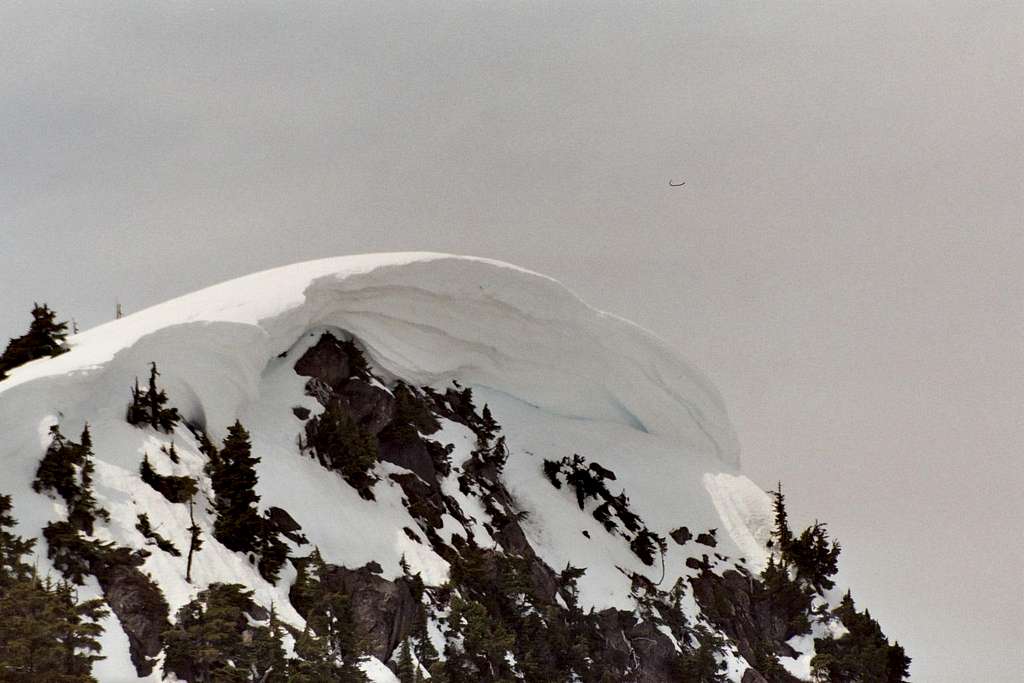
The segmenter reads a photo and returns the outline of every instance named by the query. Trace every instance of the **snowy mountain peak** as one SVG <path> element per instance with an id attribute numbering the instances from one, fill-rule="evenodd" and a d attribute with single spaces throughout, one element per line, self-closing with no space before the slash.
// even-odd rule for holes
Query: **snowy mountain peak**
<path id="1" fill-rule="evenodd" d="M 703 680 L 807 680 L 816 652 L 831 648 L 861 666 L 860 642 L 842 638 L 861 614 L 841 599 L 832 582 L 838 551 L 820 526 L 792 535 L 778 512 L 783 503 L 738 473 L 738 446 L 720 397 L 708 381 L 650 333 L 618 317 L 595 310 L 550 278 L 495 261 L 439 254 L 405 253 L 331 258 L 260 272 L 180 297 L 69 338 L 70 351 L 15 367 L 0 385 L 0 494 L 12 495 L 17 534 L 38 540 L 37 566 L 81 585 L 82 597 L 102 597 L 110 608 L 94 673 L 98 680 L 212 680 L 229 669 L 242 680 L 506 681 Z M 210 643 L 210 630 L 229 634 Z"/>

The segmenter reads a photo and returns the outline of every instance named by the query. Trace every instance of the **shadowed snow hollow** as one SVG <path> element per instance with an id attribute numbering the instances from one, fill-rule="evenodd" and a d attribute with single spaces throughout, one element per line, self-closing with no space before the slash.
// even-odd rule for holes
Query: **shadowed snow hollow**
<path id="1" fill-rule="evenodd" d="M 490 260 L 425 253 L 401 253 L 330 258 L 272 269 L 210 287 L 89 330 L 71 339 L 72 353 L 22 367 L 0 386 L 0 394 L 34 378 L 96 367 L 118 354 L 156 360 L 167 370 L 166 380 L 179 395 L 204 396 L 205 411 L 230 415 L 255 390 L 260 372 L 270 358 L 292 345 L 308 328 L 338 327 L 361 339 L 375 365 L 416 384 L 439 384 L 452 378 L 507 394 L 545 410 L 568 417 L 617 422 L 677 440 L 684 449 L 713 454 L 725 464 L 738 465 L 739 448 L 719 394 L 700 373 L 680 360 L 660 339 L 629 322 L 589 307 L 557 281 L 510 265 Z M 233 366 L 222 370 L 230 388 L 214 407 L 202 388 L 210 386 L 221 359 Z M 164 356 L 184 354 L 195 361 L 192 368 Z M 222 323 L 212 327 L 193 323 Z"/>

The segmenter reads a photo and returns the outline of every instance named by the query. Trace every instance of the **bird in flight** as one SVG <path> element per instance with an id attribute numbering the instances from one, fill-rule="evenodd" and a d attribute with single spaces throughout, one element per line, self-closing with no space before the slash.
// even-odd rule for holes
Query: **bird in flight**
<path id="1" fill-rule="evenodd" d="M 686 184 L 685 181 L 678 183 L 679 184 L 673 183 L 670 179 L 669 183 L 669 187 L 680 187 Z"/>

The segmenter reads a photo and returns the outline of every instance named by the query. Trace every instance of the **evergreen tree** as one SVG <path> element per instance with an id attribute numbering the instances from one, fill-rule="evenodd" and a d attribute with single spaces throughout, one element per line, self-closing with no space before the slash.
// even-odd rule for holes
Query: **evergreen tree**
<path id="1" fill-rule="evenodd" d="M 102 599 L 79 601 L 75 589 L 65 582 L 54 584 L 49 580 L 41 580 L 24 558 L 33 549 L 34 541 L 22 539 L 11 532 L 14 524 L 9 496 L 0 495 L 0 680 L 13 682 L 58 681 L 69 683 L 94 682 L 90 672 L 94 661 L 101 659 L 99 641 L 103 629 L 98 623 L 107 613 Z"/>
<path id="2" fill-rule="evenodd" d="M 488 405 L 485 404 L 481 413 L 479 426 L 478 430 L 482 439 L 488 441 L 494 438 L 496 434 L 500 431 L 500 426 L 493 417 Z"/>
<path id="3" fill-rule="evenodd" d="M 32 576 L 32 568 L 23 558 L 33 552 L 35 544 L 35 539 L 24 539 L 11 533 L 16 523 L 12 513 L 12 507 L 11 496 L 0 494 L 0 593 L 16 582 L 26 580 Z"/>
<path id="4" fill-rule="evenodd" d="M 821 593 L 834 587 L 834 583 L 831 579 L 838 571 L 838 558 L 842 549 L 837 541 L 830 541 L 825 525 L 817 522 L 803 531 L 798 538 L 794 536 L 789 526 L 784 497 L 780 482 L 777 490 L 769 492 L 772 497 L 775 516 L 775 525 L 769 547 L 776 549 L 781 567 L 794 569 L 798 578 L 809 583 L 817 592 Z"/>
<path id="5" fill-rule="evenodd" d="M 311 420 L 309 446 L 316 454 L 321 465 L 336 471 L 366 499 L 373 500 L 372 488 L 377 478 L 371 473 L 378 458 L 378 443 L 375 436 L 361 427 L 338 401 L 331 401 L 324 412 Z"/>
<path id="6" fill-rule="evenodd" d="M 156 380 L 159 375 L 156 364 L 152 361 L 148 389 L 143 390 L 139 386 L 137 377 L 134 386 L 131 390 L 132 400 L 127 412 L 126 420 L 131 424 L 138 425 L 147 424 L 154 429 L 168 433 L 171 433 L 181 417 L 177 409 L 173 407 L 164 407 L 168 400 L 165 390 L 158 388 Z"/>
<path id="7" fill-rule="evenodd" d="M 274 665 L 280 666 L 283 659 L 279 630 L 276 635 L 266 626 L 250 624 L 250 615 L 255 609 L 251 591 L 238 584 L 215 583 L 199 593 L 197 597 L 179 610 L 175 626 L 163 634 L 165 656 L 164 667 L 165 676 L 172 672 L 179 678 L 194 683 L 271 680 L 268 673 Z"/>
<path id="8" fill-rule="evenodd" d="M 249 434 L 237 420 L 229 429 L 217 458 L 217 464 L 211 473 L 211 483 L 215 494 L 214 505 L 216 516 L 214 527 L 214 537 L 232 551 L 252 552 L 257 549 L 256 541 L 263 527 L 257 508 L 259 497 L 255 490 L 258 479 L 255 467 L 259 460 L 252 454 Z"/>
<path id="9" fill-rule="evenodd" d="M 769 547 L 773 547 L 777 549 L 780 554 L 786 553 L 790 544 L 793 539 L 793 535 L 788 523 L 788 514 L 785 507 L 785 497 L 782 491 L 781 482 L 779 482 L 776 491 L 771 491 L 767 492 L 773 497 L 773 507 L 775 520 L 775 524 L 769 544 Z"/>
<path id="10" fill-rule="evenodd" d="M 298 669 L 304 680 L 314 680 L 308 676 L 330 674 L 320 680 L 337 681 L 341 683 L 363 683 L 368 680 L 359 665 L 366 659 L 365 645 L 358 635 L 349 597 L 343 593 L 331 588 L 325 580 L 327 567 L 317 548 L 301 564 L 292 592 L 298 602 L 311 606 L 306 615 L 307 629 L 296 645 L 296 653 L 307 663 Z"/>
<path id="11" fill-rule="evenodd" d="M 257 505 L 259 501 L 255 488 L 258 478 L 255 468 L 260 459 L 252 455 L 249 434 L 237 420 L 229 431 L 220 450 L 210 449 L 212 455 L 207 468 L 215 494 L 214 507 L 216 514 L 214 537 L 231 550 L 255 554 L 259 557 L 258 568 L 262 576 L 269 581 L 276 582 L 281 568 L 288 557 L 288 547 L 279 537 L 275 527 L 266 515 L 260 516 Z"/>
<path id="12" fill-rule="evenodd" d="M 404 638 L 400 647 L 396 663 L 397 667 L 396 675 L 401 683 L 419 683 L 418 667 L 413 659 L 409 638 Z"/>
<path id="13" fill-rule="evenodd" d="M 251 644 L 251 654 L 249 664 L 250 680 L 262 683 L 285 683 L 289 680 L 288 675 L 288 661 L 285 655 L 283 643 L 283 635 L 284 629 L 277 617 L 276 609 L 272 604 L 267 627 L 259 626 L 253 630 Z"/>
<path id="14" fill-rule="evenodd" d="M 33 319 L 27 333 L 17 338 L 12 338 L 0 358 L 0 380 L 6 378 L 8 371 L 36 359 L 57 355 L 66 352 L 67 322 L 56 322 L 54 313 L 45 303 L 41 306 L 34 304 L 31 312 Z"/>
<path id="15" fill-rule="evenodd" d="M 81 435 L 79 444 L 67 439 L 61 433 L 57 424 L 49 428 L 53 439 L 38 467 L 32 486 L 37 493 L 54 492 L 63 497 L 68 509 L 68 519 L 71 525 L 89 535 L 93 534 L 95 518 L 109 519 L 109 514 L 97 504 L 92 491 L 92 480 L 94 469 L 91 436 L 87 423 Z"/>
<path id="16" fill-rule="evenodd" d="M 109 522 L 109 513 L 98 505 L 93 494 L 92 484 L 95 467 L 93 461 L 92 442 L 88 424 L 86 424 L 80 437 L 80 442 L 77 446 L 78 452 L 76 458 L 79 464 L 79 482 L 77 495 L 69 503 L 69 522 L 88 535 L 93 535 L 96 517 Z"/>
<path id="17" fill-rule="evenodd" d="M 289 661 L 288 676 L 289 683 L 318 683 L 335 680 L 338 675 L 337 664 L 332 658 L 326 639 L 315 635 L 308 623 L 303 631 L 296 639 L 294 649 L 297 658 Z"/>
<path id="18" fill-rule="evenodd" d="M 697 683 L 725 683 L 729 680 L 725 672 L 725 662 L 720 663 L 716 656 L 725 648 L 725 641 L 721 636 L 711 631 L 705 625 L 699 624 L 689 632 L 694 645 L 685 646 L 676 661 L 676 673 L 681 681 Z"/>
<path id="19" fill-rule="evenodd" d="M 838 571 L 838 558 L 841 550 L 838 542 L 830 541 L 824 524 L 817 522 L 804 530 L 799 537 L 791 541 L 786 553 L 786 559 L 796 568 L 798 577 L 807 580 L 820 594 L 834 587 L 834 583 L 831 579 Z"/>
<path id="20" fill-rule="evenodd" d="M 38 467 L 32 486 L 35 493 L 54 492 L 61 496 L 66 502 L 73 500 L 79 494 L 79 486 L 76 474 L 76 466 L 80 465 L 79 457 L 80 452 L 72 442 L 67 441 L 59 429 L 59 425 L 54 424 L 50 428 L 51 442 Z"/>
<path id="21" fill-rule="evenodd" d="M 910 661 L 900 643 L 890 644 L 878 624 L 867 611 L 858 612 L 848 591 L 833 613 L 847 629 L 847 633 L 837 639 L 831 636 L 815 639 L 815 656 L 811 662 L 813 677 L 817 680 L 838 683 L 856 683 L 862 681 L 876 681 L 880 683 L 902 683 L 909 674 Z"/>
<path id="22" fill-rule="evenodd" d="M 471 599 L 467 601 L 455 595 L 452 600 L 446 648 L 446 670 L 453 683 L 485 680 L 497 683 L 511 683 L 517 678 L 509 663 L 507 655 L 515 646 L 515 636 L 507 630 L 501 622 L 492 619 L 483 604 Z"/>
<path id="23" fill-rule="evenodd" d="M 276 583 L 281 569 L 284 565 L 288 558 L 289 546 L 280 539 L 275 526 L 271 522 L 267 512 L 260 519 L 261 524 L 256 549 L 259 555 L 259 561 L 257 567 L 260 573 L 264 578 L 272 583 Z"/>

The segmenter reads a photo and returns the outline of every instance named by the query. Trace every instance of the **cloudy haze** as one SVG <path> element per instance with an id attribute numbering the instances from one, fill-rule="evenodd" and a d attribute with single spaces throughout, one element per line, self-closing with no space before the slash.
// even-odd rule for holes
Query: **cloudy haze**
<path id="1" fill-rule="evenodd" d="M 555 276 L 592 304 L 648 326 L 709 374 L 724 393 L 744 448 L 745 471 L 767 487 L 781 478 L 796 522 L 824 519 L 843 544 L 843 575 L 890 636 L 906 645 L 916 681 L 1015 681 L 1023 666 L 1022 409 L 1024 402 L 1024 5 L 1017 1 L 984 3 L 647 3 L 541 2 L 173 4 L 5 2 L 0 13 L 0 338 L 22 333 L 32 301 L 44 300 L 85 328 L 110 318 L 119 299 L 128 312 L 230 277 L 288 262 L 354 252 L 425 249 L 495 257 Z"/>

